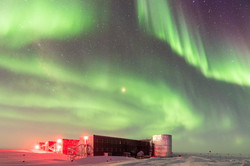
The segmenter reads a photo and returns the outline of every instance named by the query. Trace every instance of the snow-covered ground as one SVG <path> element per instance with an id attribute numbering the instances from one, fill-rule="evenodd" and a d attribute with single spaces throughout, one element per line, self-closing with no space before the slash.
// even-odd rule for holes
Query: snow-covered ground
<path id="1" fill-rule="evenodd" d="M 187 153 L 185 154 L 181 154 L 181 157 L 176 156 L 171 158 L 152 158 L 144 160 L 137 160 L 133 162 L 129 163 L 119 164 L 117 165 L 126 166 L 143 166 L 151 166 L 149 165 L 158 166 L 166 166 L 164 165 L 171 166 L 250 166 L 250 156 L 248 155 L 234 154 L 235 155 L 229 154 L 195 154 Z"/>
<path id="2" fill-rule="evenodd" d="M 132 166 L 136 165 L 141 166 L 148 166 L 152 165 L 163 166 L 167 165 L 174 166 L 202 166 L 206 165 L 217 166 L 215 165 L 222 166 L 250 166 L 250 155 L 234 154 L 228 154 L 210 153 L 212 154 L 206 153 L 201 154 L 181 153 L 176 153 L 175 157 L 169 158 L 156 158 L 156 157 L 145 159 L 138 159 L 125 157 L 111 156 L 101 156 L 89 157 L 81 159 L 78 159 L 71 161 L 69 157 L 65 155 L 60 154 L 48 153 L 43 153 L 38 151 L 20 150 L 0 150 L 0 166 L 24 166 L 28 165 L 37 166 L 70 166 L 93 165 L 109 165 L 116 166 L 114 165 L 127 166 Z M 181 157 L 178 156 L 181 155 Z"/>

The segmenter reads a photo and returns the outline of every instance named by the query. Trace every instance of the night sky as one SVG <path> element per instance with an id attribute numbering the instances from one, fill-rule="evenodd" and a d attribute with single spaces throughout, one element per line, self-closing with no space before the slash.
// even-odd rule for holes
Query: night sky
<path id="1" fill-rule="evenodd" d="M 173 134 L 173 152 L 206 152 L 210 151 L 220 153 L 250 153 L 250 1 L 246 0 L 78 0 L 71 1 L 65 0 L 0 0 L 0 130 L 1 134 L 0 148 L 25 148 L 30 147 L 38 141 L 52 140 L 60 137 L 76 139 L 85 134 L 95 134 L 139 139 L 150 138 L 155 134 Z"/>

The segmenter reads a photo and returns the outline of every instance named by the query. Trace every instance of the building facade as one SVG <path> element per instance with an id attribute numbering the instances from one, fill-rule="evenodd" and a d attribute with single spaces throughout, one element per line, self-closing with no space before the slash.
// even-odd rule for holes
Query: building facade
<path id="1" fill-rule="evenodd" d="M 101 156 L 105 155 L 120 156 L 136 156 L 138 152 L 142 151 L 144 155 L 148 156 L 152 155 L 150 153 L 150 141 L 144 140 L 136 140 L 121 138 L 105 136 L 95 135 L 92 135 L 88 136 L 80 137 L 79 146 L 79 151 L 80 155 L 85 156 Z"/>
<path id="2" fill-rule="evenodd" d="M 75 150 L 75 147 L 77 147 L 79 143 L 79 140 L 69 139 L 58 139 L 56 143 L 56 152 L 65 154 L 66 155 L 73 155 L 77 153 Z"/>
<path id="3" fill-rule="evenodd" d="M 130 156 L 134 157 L 139 156 L 139 157 L 144 156 L 168 157 L 172 157 L 172 135 L 163 134 L 161 135 L 154 135 L 152 139 L 141 140 L 137 140 L 122 138 L 106 136 L 96 135 L 82 136 L 79 140 L 67 139 L 58 139 L 57 141 L 53 141 L 41 142 L 36 146 L 38 149 L 50 152 L 62 153 L 66 155 L 69 155 L 74 157 L 81 158 L 89 156 L 101 156 L 105 155 L 120 156 Z"/>

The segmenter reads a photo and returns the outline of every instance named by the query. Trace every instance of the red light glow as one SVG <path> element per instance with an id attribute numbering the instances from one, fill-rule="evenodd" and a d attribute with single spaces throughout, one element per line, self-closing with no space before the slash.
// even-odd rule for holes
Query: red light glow
<path id="1" fill-rule="evenodd" d="M 88 136 L 84 136 L 84 140 L 87 140 L 88 138 Z"/>
<path id="2" fill-rule="evenodd" d="M 57 151 L 59 151 L 63 148 L 62 147 L 61 145 L 57 145 Z"/>
<path id="3" fill-rule="evenodd" d="M 40 149 L 40 147 L 37 143 L 37 145 L 35 145 L 35 149 L 38 150 Z"/>
<path id="4" fill-rule="evenodd" d="M 57 142 L 58 143 L 62 143 L 62 139 L 58 139 Z"/>

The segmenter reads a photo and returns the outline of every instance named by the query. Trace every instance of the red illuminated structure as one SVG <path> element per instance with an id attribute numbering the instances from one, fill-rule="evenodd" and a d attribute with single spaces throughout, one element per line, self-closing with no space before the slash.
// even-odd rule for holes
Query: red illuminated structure
<path id="1" fill-rule="evenodd" d="M 39 142 L 39 150 L 45 150 L 45 142 Z"/>
<path id="2" fill-rule="evenodd" d="M 49 141 L 45 142 L 45 151 L 51 152 L 55 152 L 56 150 L 56 142 L 54 141 Z"/>
<path id="3" fill-rule="evenodd" d="M 76 154 L 75 150 L 72 149 L 77 146 L 79 142 L 79 140 L 67 139 L 58 139 L 56 143 L 56 152 L 61 153 L 68 155 L 71 154 L 69 155 L 74 155 Z"/>

